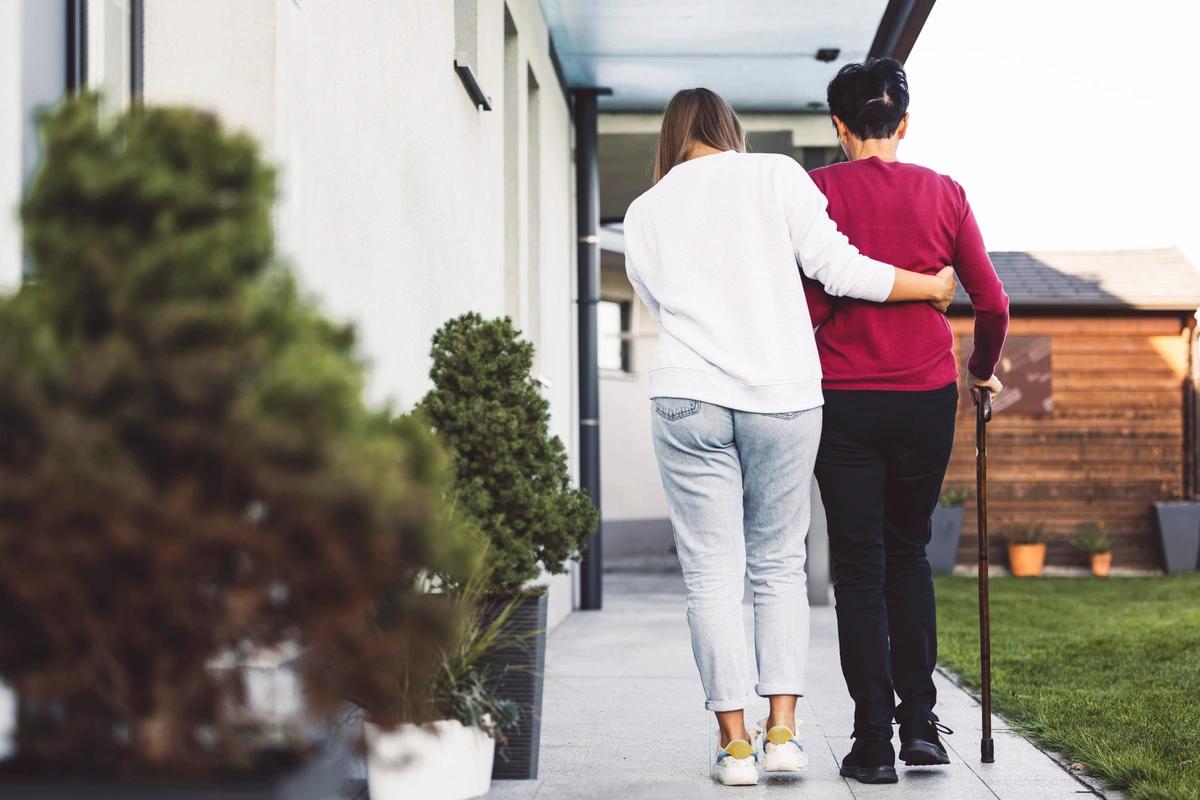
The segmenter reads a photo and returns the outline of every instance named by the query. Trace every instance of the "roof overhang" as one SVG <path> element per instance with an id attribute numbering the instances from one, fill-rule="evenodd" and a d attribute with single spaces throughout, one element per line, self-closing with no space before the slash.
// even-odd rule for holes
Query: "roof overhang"
<path id="1" fill-rule="evenodd" d="M 724 96 L 737 110 L 793 113 L 824 110 L 826 84 L 843 64 L 886 54 L 902 60 L 909 54 L 935 0 L 788 0 L 540 0 L 566 83 L 570 88 L 611 87 L 613 94 L 598 100 L 602 111 L 661 111 L 676 90 L 703 85 Z"/>

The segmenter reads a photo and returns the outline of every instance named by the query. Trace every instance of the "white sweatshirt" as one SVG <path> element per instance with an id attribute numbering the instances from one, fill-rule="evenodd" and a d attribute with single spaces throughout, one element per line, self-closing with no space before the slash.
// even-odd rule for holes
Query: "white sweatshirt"
<path id="1" fill-rule="evenodd" d="M 892 292 L 894 268 L 860 254 L 827 216 L 825 199 L 800 164 L 785 155 L 725 152 L 684 161 L 629 206 L 624 222 L 627 275 L 662 330 L 650 372 L 650 396 L 694 399 L 744 411 L 768 413 L 799 411 L 822 405 L 821 370 L 799 268 L 833 294 L 881 302 Z"/>

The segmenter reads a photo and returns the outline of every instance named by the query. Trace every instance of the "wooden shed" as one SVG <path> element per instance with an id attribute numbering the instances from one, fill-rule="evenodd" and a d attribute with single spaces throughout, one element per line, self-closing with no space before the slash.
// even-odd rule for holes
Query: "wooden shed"
<path id="1" fill-rule="evenodd" d="M 1114 539 L 1114 568 L 1161 569 L 1162 558 L 1150 507 L 1153 501 L 1195 496 L 1197 489 L 1196 460 L 1197 419 L 1195 381 L 1196 310 L 1200 305 L 1200 275 L 1176 249 L 1090 252 L 997 252 L 990 254 L 1011 298 L 1011 325 L 999 373 L 1007 388 L 997 399 L 995 418 L 989 426 L 989 521 L 997 544 L 996 563 L 1004 563 L 1004 532 L 1007 524 L 1042 524 L 1051 538 L 1047 551 L 1047 567 L 1084 567 L 1087 558 L 1071 549 L 1068 539 L 1082 522 L 1103 522 Z M 945 486 L 974 486 L 974 410 L 966 398 L 960 408 L 954 451 Z M 969 350 L 972 325 L 969 300 L 961 295 L 949 311 L 961 365 Z M 974 499 L 968 505 L 957 563 L 974 564 L 976 548 Z"/>

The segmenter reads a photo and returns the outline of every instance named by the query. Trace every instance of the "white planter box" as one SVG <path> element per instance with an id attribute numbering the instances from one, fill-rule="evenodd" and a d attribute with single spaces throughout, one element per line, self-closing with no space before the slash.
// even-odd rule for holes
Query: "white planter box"
<path id="1" fill-rule="evenodd" d="M 424 726 L 402 725 L 393 731 L 382 731 L 370 723 L 364 723 L 368 751 L 367 762 L 369 793 L 373 800 L 465 800 L 486 794 L 490 787 L 495 741 L 486 733 L 477 727 L 466 727 L 456 720 L 442 720 Z"/>

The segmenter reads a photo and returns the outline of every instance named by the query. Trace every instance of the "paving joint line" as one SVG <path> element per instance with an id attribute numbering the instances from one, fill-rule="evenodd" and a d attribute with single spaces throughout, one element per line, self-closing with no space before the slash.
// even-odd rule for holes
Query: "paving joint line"
<path id="1" fill-rule="evenodd" d="M 1103 800 L 1124 800 L 1125 796 L 1122 792 L 1105 787 L 1096 779 L 1071 769 L 1071 763 L 1061 754 L 1043 747 L 1036 741 L 1013 728 L 1012 722 L 1002 715 L 993 711 L 993 715 L 1003 721 L 1007 727 L 1006 732 L 1019 737 L 1027 742 L 1088 791 L 1080 795 L 1090 794 Z M 982 708 L 982 701 L 975 691 L 966 684 L 957 673 L 939 664 L 935 669 L 954 685 L 968 695 Z M 974 768 L 966 758 L 962 760 L 975 773 Z"/>

